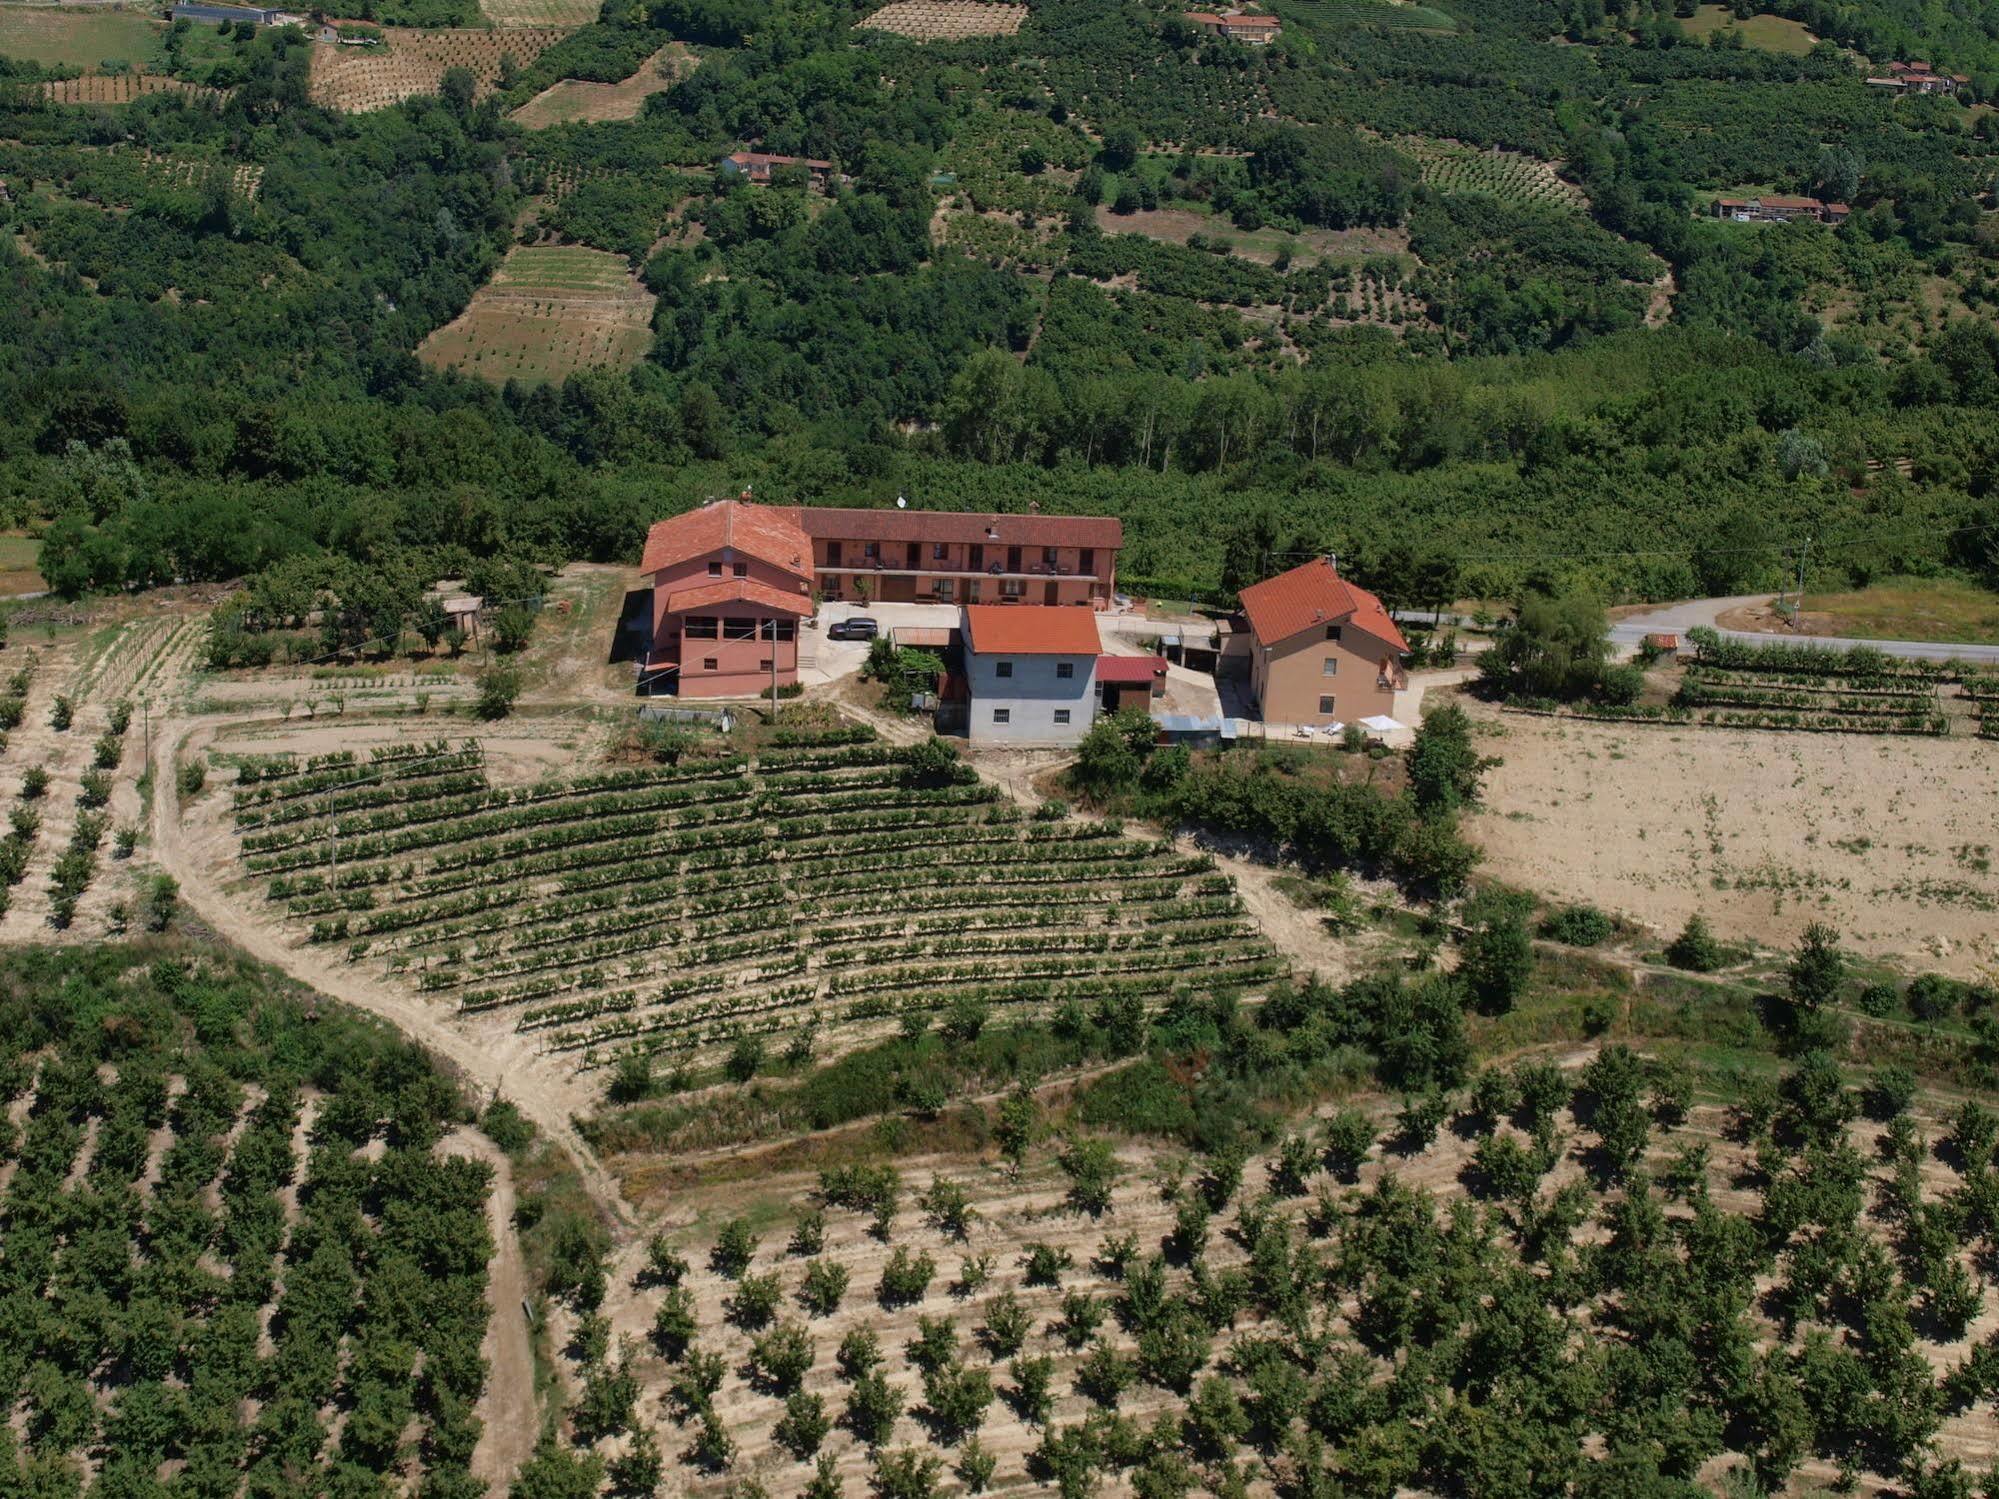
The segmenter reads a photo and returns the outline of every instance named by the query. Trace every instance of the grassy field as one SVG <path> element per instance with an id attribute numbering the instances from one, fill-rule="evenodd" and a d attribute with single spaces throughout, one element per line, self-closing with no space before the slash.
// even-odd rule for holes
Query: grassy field
<path id="1" fill-rule="evenodd" d="M 598 0 L 482 0 L 481 10 L 494 25 L 502 27 L 575 27 L 590 24 L 598 19 L 600 8 Z"/>
<path id="2" fill-rule="evenodd" d="M 1970 583 L 1952 579 L 1893 578 L 1861 590 L 1835 594 L 1807 594 L 1803 620 L 1810 633 L 1857 638 L 1928 640 L 1961 643 L 1999 644 L 1999 595 Z"/>
<path id="3" fill-rule="evenodd" d="M 1270 7 L 1284 22 L 1308 28 L 1333 28 L 1362 23 L 1393 29 L 1456 31 L 1459 25 L 1451 15 L 1427 5 L 1379 0 L 1282 0 Z"/>
<path id="4" fill-rule="evenodd" d="M 577 247 L 522 247 L 512 250 L 491 283 L 479 290 L 463 315 L 425 340 L 418 356 L 435 367 L 452 367 L 499 383 L 511 378 L 534 382 L 558 380 L 581 368 L 634 365 L 651 344 L 650 321 L 654 298 L 637 284 L 621 256 Z"/>
<path id="5" fill-rule="evenodd" d="M 1731 28 L 1739 30 L 1746 45 L 1776 52 L 1797 55 L 1808 54 L 1818 39 L 1799 22 L 1771 15 L 1760 15 L 1738 22 L 1729 8 L 1721 5 L 1704 5 L 1699 7 L 1693 17 L 1681 20 L 1680 24 L 1690 37 L 1704 38 L 1714 32 Z"/>
<path id="6" fill-rule="evenodd" d="M 512 118 L 526 128 L 537 129 L 572 122 L 600 122 L 635 118 L 649 95 L 669 88 L 698 62 L 681 44 L 674 42 L 647 60 L 632 76 L 614 85 L 567 78 L 551 86 L 514 112 Z"/>
<path id="7" fill-rule="evenodd" d="M 159 50 L 160 28 L 150 17 L 133 13 L 103 10 L 82 11 L 0 4 L 0 54 L 43 64 L 96 68 L 109 61 L 141 66 L 154 60 Z"/>
<path id="8" fill-rule="evenodd" d="M 17 534 L 0 535 L 0 597 L 42 591 L 47 586 L 37 570 L 40 542 L 33 538 Z"/>

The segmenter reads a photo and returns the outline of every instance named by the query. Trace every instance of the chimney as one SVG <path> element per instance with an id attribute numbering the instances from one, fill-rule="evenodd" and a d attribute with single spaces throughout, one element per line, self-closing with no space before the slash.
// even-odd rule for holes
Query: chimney
<path id="1" fill-rule="evenodd" d="M 1329 552 L 1325 555 L 1324 559 L 1330 568 L 1337 574 L 1339 570 L 1338 559 L 1336 553 Z"/>

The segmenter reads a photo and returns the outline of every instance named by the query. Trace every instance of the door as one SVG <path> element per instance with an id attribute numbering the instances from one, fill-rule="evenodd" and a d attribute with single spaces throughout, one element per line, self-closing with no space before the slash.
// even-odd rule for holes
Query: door
<path id="1" fill-rule="evenodd" d="M 982 544 L 974 543 L 969 547 L 969 569 L 973 571 L 981 571 L 984 566 L 984 549 Z"/>
<path id="2" fill-rule="evenodd" d="M 1059 585 L 1053 581 L 1049 581 L 1044 586 L 1044 604 L 1051 606 L 1058 604 L 1059 600 Z"/>
<path id="3" fill-rule="evenodd" d="M 1021 569 L 1021 548 L 1017 546 L 1008 547 L 1007 554 L 1006 570 L 1010 573 L 1019 573 Z"/>

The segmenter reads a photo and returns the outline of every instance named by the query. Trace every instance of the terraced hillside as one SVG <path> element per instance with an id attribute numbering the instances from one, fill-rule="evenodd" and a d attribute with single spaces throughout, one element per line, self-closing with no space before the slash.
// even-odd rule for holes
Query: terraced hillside
<path id="1" fill-rule="evenodd" d="M 1168 995 L 1184 984 L 1257 986 L 1281 965 L 1245 919 L 1231 883 L 1205 859 L 1096 821 L 1026 821 L 996 790 L 956 765 L 927 774 L 913 752 L 879 744 L 857 728 L 758 752 L 500 788 L 488 782 L 479 743 L 402 747 L 365 759 L 242 761 L 232 799 L 244 874 L 303 939 L 384 969 L 464 1017 L 499 1016 L 577 1069 L 603 1069 L 631 1052 L 701 1058 L 742 1038 L 808 1031 L 849 1043 L 885 1029 L 899 1014 L 967 1003 L 1009 1008 Z"/>

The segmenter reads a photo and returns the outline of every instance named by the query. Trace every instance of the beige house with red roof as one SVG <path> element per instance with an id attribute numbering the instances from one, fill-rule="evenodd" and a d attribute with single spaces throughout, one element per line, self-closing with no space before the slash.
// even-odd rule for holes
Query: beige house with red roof
<path id="1" fill-rule="evenodd" d="M 789 510 L 723 500 L 660 522 L 649 530 L 640 570 L 653 592 L 652 633 L 640 666 L 641 679 L 665 688 L 673 678 L 682 697 L 745 697 L 797 682 L 797 626 L 813 612 L 811 544 Z"/>
<path id="2" fill-rule="evenodd" d="M 1408 685 L 1400 660 L 1409 646 L 1377 596 L 1340 577 L 1332 558 L 1320 558 L 1240 590 L 1240 604 L 1250 629 L 1250 694 L 1265 722 L 1320 726 L 1391 713 L 1395 693 Z"/>
<path id="3" fill-rule="evenodd" d="M 1252 46 L 1266 45 L 1281 37 L 1281 24 L 1277 17 L 1234 10 L 1229 10 L 1217 13 L 1197 12 L 1182 13 L 1185 21 L 1222 39 L 1233 40 Z"/>

